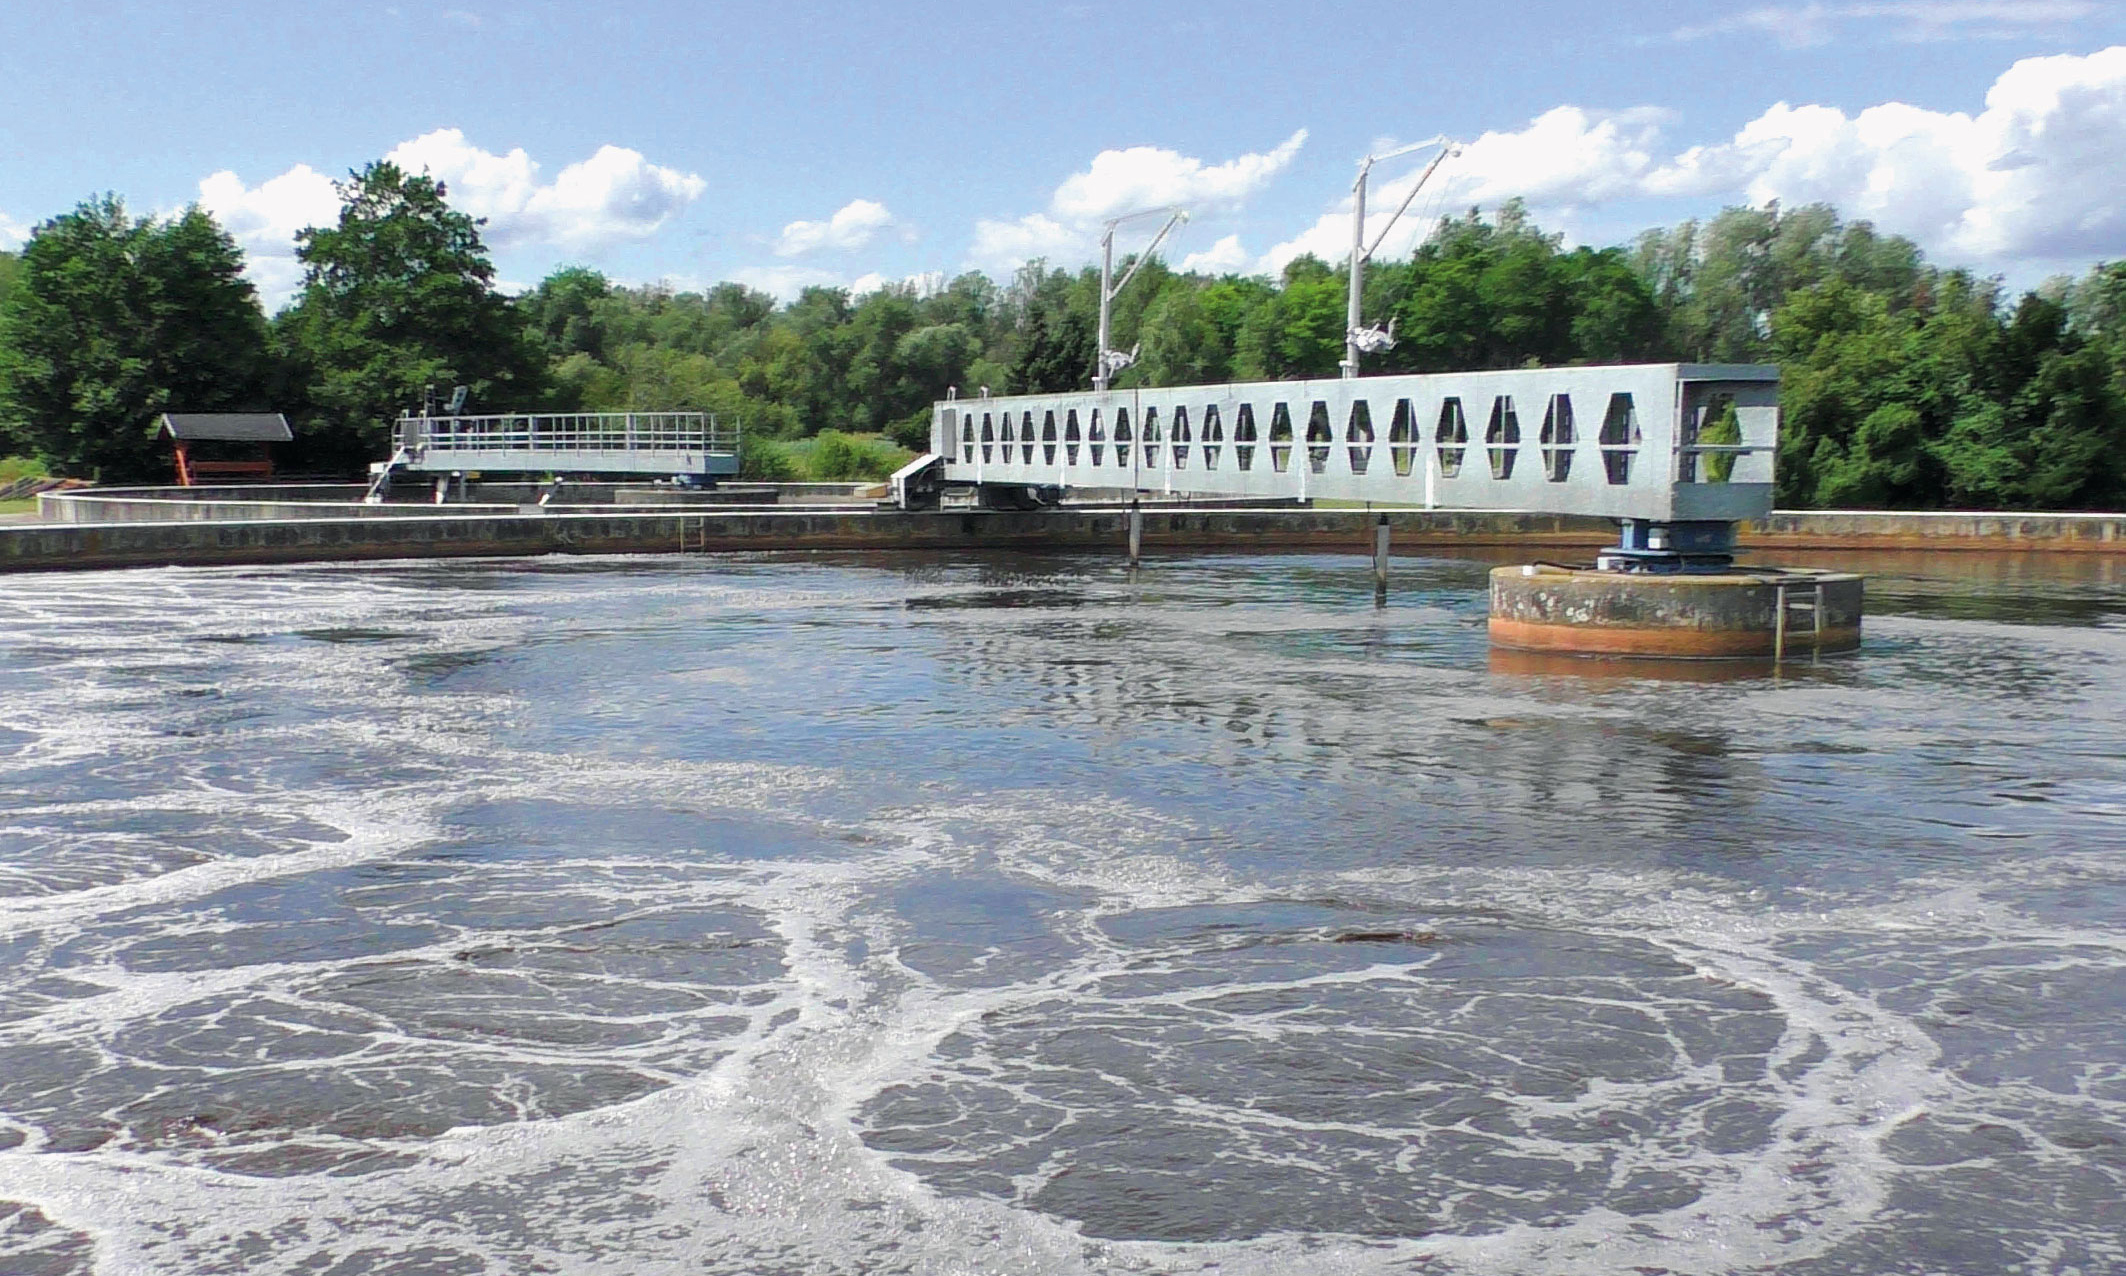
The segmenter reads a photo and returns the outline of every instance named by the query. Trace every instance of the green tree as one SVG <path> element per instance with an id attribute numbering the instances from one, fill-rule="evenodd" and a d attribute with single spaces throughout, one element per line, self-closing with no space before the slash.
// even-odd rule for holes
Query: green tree
<path id="1" fill-rule="evenodd" d="M 1531 363 L 1565 363 L 1576 359 L 1575 324 L 1582 298 L 1614 307 L 1605 292 L 1616 288 L 1615 272 L 1605 260 L 1591 256 L 1574 269 L 1560 264 L 1557 239 L 1536 229 L 1517 202 L 1510 202 L 1488 223 L 1474 209 L 1460 219 L 1443 219 L 1435 235 L 1419 248 L 1410 265 L 1406 295 L 1397 309 L 1400 342 L 1390 365 L 1404 371 L 1436 371 L 1505 368 Z M 1599 345 L 1608 338 L 1584 326 L 1581 335 Z"/>
<path id="2" fill-rule="evenodd" d="M 2126 493 L 2126 409 L 2103 349 L 2072 329 L 2066 305 L 2029 293 L 1982 354 L 1991 393 L 1967 395 L 1967 405 L 1933 449 L 1946 474 L 1947 498 L 1955 504 L 2019 508 L 2084 508 L 2117 503 Z"/>
<path id="3" fill-rule="evenodd" d="M 0 347 L 0 460 L 31 446 L 23 436 L 15 420 L 6 390 L 6 372 L 7 360 L 4 347 Z M 21 260 L 16 254 L 0 252 L 0 322 L 4 322 L 8 297 L 15 287 L 22 270 Z"/>
<path id="4" fill-rule="evenodd" d="M 1164 289 L 1144 313 L 1141 358 L 1135 368 L 1150 385 L 1206 384 L 1224 379 L 1230 372 L 1230 350 L 1205 304 L 1202 289 L 1185 280 Z"/>
<path id="5" fill-rule="evenodd" d="M 850 356 L 847 365 L 847 395 L 825 424 L 862 432 L 875 432 L 906 415 L 911 408 L 911 390 L 900 361 L 902 341 L 916 329 L 920 319 L 910 290 L 886 287 L 861 297 L 850 315 L 845 336 Z"/>
<path id="6" fill-rule="evenodd" d="M 2082 279 L 2062 287 L 2063 303 L 2067 309 L 2071 330 L 2095 349 L 2108 368 L 2113 389 L 2122 397 L 2126 397 L 2126 261 L 2095 265 Z"/>
<path id="7" fill-rule="evenodd" d="M 1309 254 L 1290 261 L 1282 272 L 1281 287 L 1259 305 L 1249 308 L 1233 338 L 1232 375 L 1243 380 L 1328 377 L 1335 374 L 1344 349 L 1347 276 Z"/>
<path id="8" fill-rule="evenodd" d="M 1931 277 L 1915 244 L 1898 236 L 1881 236 L 1866 222 L 1843 223 L 1833 209 L 1821 203 L 1784 211 L 1776 201 L 1761 208 L 1727 208 L 1703 226 L 1694 221 L 1642 235 L 1630 259 L 1667 320 L 1668 338 L 1676 353 L 1696 361 L 1747 362 L 1765 359 L 1773 349 L 1771 319 L 1792 293 L 1835 279 L 1884 298 L 1893 311 L 1913 304 Z"/>
<path id="9" fill-rule="evenodd" d="M 856 343 L 850 331 L 853 310 L 846 289 L 810 286 L 782 312 L 782 329 L 788 334 L 765 396 L 784 403 L 793 411 L 796 431 L 811 434 L 846 420 L 851 395 L 851 375 Z"/>
<path id="10" fill-rule="evenodd" d="M 1043 306 L 1030 310 L 1021 333 L 1021 349 L 1011 377 L 1012 390 L 1021 393 L 1061 392 L 1086 388 L 1090 384 L 1095 359 L 1096 325 L 1078 311 Z"/>
<path id="11" fill-rule="evenodd" d="M 957 322 L 923 326 L 903 335 L 895 345 L 894 359 L 899 379 L 889 405 L 898 420 L 914 412 L 925 412 L 933 401 L 944 398 L 948 388 L 966 388 L 966 374 L 979 349 L 977 338 L 966 326 Z"/>
<path id="12" fill-rule="evenodd" d="M 984 343 L 1001 334 L 1004 299 L 1001 291 L 988 276 L 979 272 L 966 272 L 954 278 L 942 289 L 921 301 L 918 309 L 925 325 L 958 324 Z"/>
<path id="13" fill-rule="evenodd" d="M 380 160 L 338 184 L 342 206 L 336 226 L 299 231 L 297 254 L 305 268 L 304 290 L 276 326 L 305 403 L 298 433 L 318 462 L 350 468 L 387 453 L 392 423 L 401 412 L 417 405 L 425 388 L 467 384 L 475 409 L 520 410 L 541 406 L 547 386 L 544 364 L 520 317 L 493 287 L 493 272 L 476 220 L 448 206 L 444 184 Z"/>
<path id="14" fill-rule="evenodd" d="M 1925 418 L 1915 406 L 1904 379 L 1909 360 L 1912 318 L 1892 312 L 1882 297 L 1837 280 L 1795 293 L 1770 323 L 1782 367 L 1783 424 L 1779 458 L 1779 500 L 1797 506 L 1908 506 L 1925 504 Z"/>
<path id="15" fill-rule="evenodd" d="M 22 252 L 19 278 L 0 310 L 0 418 L 10 422 L 9 431 L 56 471 L 113 481 L 167 477 L 169 467 L 155 436 L 159 413 L 266 408 L 267 345 L 264 320 L 235 243 L 197 206 L 166 220 L 130 217 L 119 199 L 106 194 L 38 227 Z"/>
<path id="16" fill-rule="evenodd" d="M 1664 318 L 1646 282 L 1632 269 L 1628 255 L 1619 248 L 1596 250 L 1583 247 L 1553 260 L 1552 269 L 1564 282 L 1570 312 L 1566 351 L 1568 360 L 1595 363 L 1637 362 L 1659 358 L 1667 350 Z"/>
<path id="17" fill-rule="evenodd" d="M 568 267 L 553 272 L 519 302 L 518 309 L 528 327 L 544 347 L 548 359 L 559 360 L 578 354 L 600 357 L 604 352 L 606 335 L 599 311 L 614 289 L 603 274 L 583 267 Z"/>

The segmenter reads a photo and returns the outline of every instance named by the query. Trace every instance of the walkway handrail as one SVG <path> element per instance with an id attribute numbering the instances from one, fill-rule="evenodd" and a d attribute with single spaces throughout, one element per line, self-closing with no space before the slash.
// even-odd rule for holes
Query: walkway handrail
<path id="1" fill-rule="evenodd" d="M 509 414 L 445 416 L 401 416 L 395 428 L 395 447 L 410 453 L 524 451 L 549 452 L 691 452 L 736 453 L 739 428 L 720 424 L 714 414 L 697 412 L 604 412 L 598 413 Z"/>

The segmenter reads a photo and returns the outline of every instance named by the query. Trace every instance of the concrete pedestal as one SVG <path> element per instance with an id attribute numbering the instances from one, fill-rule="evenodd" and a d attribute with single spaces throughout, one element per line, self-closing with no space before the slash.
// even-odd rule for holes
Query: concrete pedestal
<path id="1" fill-rule="evenodd" d="M 1514 650 L 1609 656 L 1685 658 L 1764 658 L 1852 650 L 1860 644 L 1864 581 L 1858 575 L 1806 570 L 1756 569 L 1713 575 L 1618 573 L 1545 566 L 1512 566 L 1491 572 L 1489 633 L 1493 645 Z"/>

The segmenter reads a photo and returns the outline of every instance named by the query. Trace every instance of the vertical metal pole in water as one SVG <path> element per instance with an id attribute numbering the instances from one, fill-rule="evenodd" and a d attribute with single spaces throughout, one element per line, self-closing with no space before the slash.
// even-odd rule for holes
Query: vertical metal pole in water
<path id="1" fill-rule="evenodd" d="M 1129 510 L 1127 524 L 1128 561 L 1131 568 L 1137 567 L 1140 561 L 1143 526 L 1143 517 L 1139 502 L 1133 498 Z"/>
<path id="2" fill-rule="evenodd" d="M 1388 517 L 1382 514 L 1375 526 L 1373 541 L 1373 569 L 1377 599 L 1385 600 L 1388 582 L 1391 528 Z"/>
<path id="3" fill-rule="evenodd" d="M 1784 661 L 1787 630 L 1787 588 L 1784 581 L 1775 583 L 1774 666 Z"/>

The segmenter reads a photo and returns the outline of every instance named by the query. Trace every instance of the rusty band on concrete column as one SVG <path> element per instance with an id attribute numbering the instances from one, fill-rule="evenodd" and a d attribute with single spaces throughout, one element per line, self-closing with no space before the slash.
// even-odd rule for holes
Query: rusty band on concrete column
<path id="1" fill-rule="evenodd" d="M 1860 643 L 1863 596 L 1862 577 L 1846 573 L 1764 570 L 1712 575 L 1663 575 L 1588 571 L 1544 566 L 1512 566 L 1491 571 L 1489 634 L 1493 644 L 1511 649 L 1597 655 L 1720 658 L 1771 657 L 1777 643 L 1782 591 L 1787 595 L 1786 654 L 1850 651 Z M 1811 610 L 1820 585 L 1823 610 L 1820 626 Z"/>

